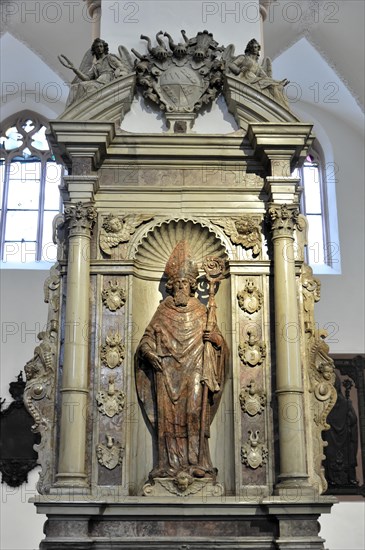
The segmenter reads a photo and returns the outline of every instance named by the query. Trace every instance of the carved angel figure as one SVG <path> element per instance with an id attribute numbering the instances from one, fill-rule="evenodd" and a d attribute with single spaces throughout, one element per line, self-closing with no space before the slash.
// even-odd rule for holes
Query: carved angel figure
<path id="1" fill-rule="evenodd" d="M 97 37 L 93 43 L 90 50 L 86 52 L 79 69 L 75 68 L 71 61 L 67 57 L 63 55 L 58 56 L 59 61 L 67 68 L 71 69 L 77 75 L 72 83 L 69 96 L 67 102 L 67 106 L 75 102 L 85 98 L 113 80 L 131 73 L 133 69 L 133 64 L 127 51 L 124 47 L 120 46 L 118 50 L 120 57 L 109 53 L 109 45 L 103 40 Z"/>
<path id="2" fill-rule="evenodd" d="M 135 232 L 136 228 L 144 222 L 150 220 L 151 216 L 140 214 L 141 215 L 133 214 L 127 215 L 121 218 L 111 213 L 104 220 L 100 234 L 100 247 L 103 252 L 108 255 L 112 254 L 112 248 L 117 246 L 121 243 L 125 243 L 129 241 L 131 235 Z"/>
<path id="3" fill-rule="evenodd" d="M 244 55 L 234 56 L 234 45 L 227 46 L 224 56 L 227 64 L 228 70 L 249 84 L 255 87 L 288 109 L 289 108 L 287 100 L 283 92 L 284 87 L 290 82 L 286 79 L 279 81 L 273 79 L 272 75 L 271 60 L 267 57 L 261 65 L 259 61 L 261 46 L 254 38 L 247 43 Z"/>
<path id="4" fill-rule="evenodd" d="M 241 245 L 243 248 L 247 249 L 252 248 L 253 255 L 258 255 L 261 249 L 261 238 L 260 229 L 257 221 L 247 216 L 235 216 L 237 217 L 211 219 L 212 222 L 224 228 L 224 232 L 231 238 L 232 243 Z"/>

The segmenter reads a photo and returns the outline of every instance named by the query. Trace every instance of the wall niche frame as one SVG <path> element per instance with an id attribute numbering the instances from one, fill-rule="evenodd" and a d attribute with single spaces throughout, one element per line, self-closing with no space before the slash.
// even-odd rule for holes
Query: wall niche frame
<path id="1" fill-rule="evenodd" d="M 356 495 L 365 498 L 365 355 L 332 355 L 334 362 L 336 377 L 337 402 L 326 420 L 332 426 L 329 430 L 323 433 L 323 438 L 328 444 L 324 451 L 326 458 L 323 463 L 328 486 L 326 494 L 335 495 Z"/>

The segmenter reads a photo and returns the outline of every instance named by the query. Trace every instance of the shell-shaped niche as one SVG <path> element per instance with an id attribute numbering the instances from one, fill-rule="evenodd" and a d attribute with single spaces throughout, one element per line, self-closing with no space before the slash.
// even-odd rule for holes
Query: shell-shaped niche
<path id="1" fill-rule="evenodd" d="M 226 259 L 228 258 L 226 250 L 224 246 L 216 234 L 210 229 L 197 222 L 182 220 L 173 220 L 168 222 L 164 222 L 153 228 L 144 236 L 138 248 L 135 258 L 135 265 L 145 270 L 163 272 L 170 256 L 177 243 L 182 240 L 186 240 L 189 244 L 191 255 L 200 268 L 206 257 L 211 256 Z"/>

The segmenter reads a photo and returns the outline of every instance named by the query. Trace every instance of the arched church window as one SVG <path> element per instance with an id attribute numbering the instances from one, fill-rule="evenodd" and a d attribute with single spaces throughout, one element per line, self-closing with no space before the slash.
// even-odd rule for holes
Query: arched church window
<path id="1" fill-rule="evenodd" d="M 0 177 L 1 185 L 0 202 L 1 214 L 0 237 L 1 260 L 6 263 L 17 264 L 45 261 L 54 262 L 56 254 L 52 238 L 52 220 L 60 210 L 61 206 L 59 188 L 63 172 L 63 167 L 57 163 L 49 147 L 46 137 L 47 122 L 33 112 L 24 112 L 6 120 L 2 126 L 0 137 Z"/>
<path id="2" fill-rule="evenodd" d="M 331 243 L 328 219 L 326 183 L 326 176 L 324 166 L 321 155 L 317 151 L 313 149 L 307 156 L 302 166 L 294 171 L 294 175 L 300 178 L 303 191 L 301 197 L 301 211 L 306 215 L 308 222 L 308 244 L 306 252 L 306 262 L 316 271 L 323 266 L 333 267 L 338 260 L 338 244 Z"/>

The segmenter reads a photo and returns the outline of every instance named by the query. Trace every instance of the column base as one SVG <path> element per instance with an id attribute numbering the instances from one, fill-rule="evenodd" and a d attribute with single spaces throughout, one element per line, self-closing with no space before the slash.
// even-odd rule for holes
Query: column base
<path id="1" fill-rule="evenodd" d="M 57 489 L 58 488 L 75 488 L 88 489 L 89 485 L 86 474 L 76 473 L 60 473 L 56 475 L 56 481 L 53 487 Z"/>
<path id="2" fill-rule="evenodd" d="M 291 502 L 296 496 L 298 501 L 301 497 L 305 497 L 315 499 L 318 497 L 318 491 L 309 483 L 307 475 L 296 474 L 292 475 L 285 475 L 279 476 L 279 481 L 276 485 L 274 489 L 274 495 L 285 497 L 289 497 Z"/>

